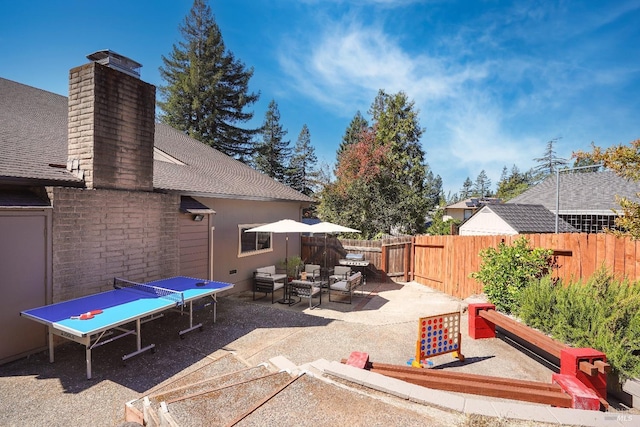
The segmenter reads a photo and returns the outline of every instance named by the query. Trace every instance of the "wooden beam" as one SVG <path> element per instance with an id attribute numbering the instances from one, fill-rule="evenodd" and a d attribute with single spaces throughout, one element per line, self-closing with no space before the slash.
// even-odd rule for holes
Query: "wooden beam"
<path id="1" fill-rule="evenodd" d="M 603 374 L 611 372 L 611 368 L 610 364 L 601 360 L 596 360 L 595 359 L 594 364 L 597 368 L 599 372 Z"/>
<path id="2" fill-rule="evenodd" d="M 430 388 L 449 391 L 510 399 L 550 405 L 560 407 L 571 407 L 571 397 L 562 391 L 561 387 L 556 384 L 481 375 L 456 372 L 448 372 L 436 369 L 426 369 L 379 363 L 369 362 L 366 368 L 372 372 Z M 342 363 L 346 363 L 346 359 L 342 359 Z"/>
<path id="3" fill-rule="evenodd" d="M 587 361 L 580 361 L 578 366 L 580 371 L 590 376 L 594 376 L 598 375 L 598 368 L 594 365 Z"/>
<path id="4" fill-rule="evenodd" d="M 548 336 L 517 321 L 499 313 L 494 310 L 482 310 L 477 314 L 481 317 L 510 332 L 550 354 L 560 360 L 560 352 L 568 346 Z"/>
<path id="5" fill-rule="evenodd" d="M 423 372 L 408 373 L 395 371 L 373 369 L 372 371 L 394 378 L 425 387 L 448 391 L 480 395 L 552 405 L 552 406 L 569 408 L 572 404 L 572 398 L 563 392 L 558 385 L 550 385 L 551 390 L 536 388 L 532 387 L 528 384 L 523 384 L 518 380 L 511 380 L 506 383 L 497 383 L 484 381 L 468 374 L 458 378 L 443 378 L 424 374 L 433 370 L 422 369 Z"/>
<path id="6" fill-rule="evenodd" d="M 516 384 L 519 386 L 535 389 L 553 391 L 559 388 L 551 383 L 546 383 L 535 381 L 531 381 L 490 376 L 457 372 L 451 372 L 438 369 L 427 369 L 377 363 L 369 362 L 370 371 L 379 373 L 386 372 L 395 372 L 407 374 L 415 374 L 427 377 L 437 378 L 445 380 L 462 380 L 471 379 L 475 381 L 498 385 L 512 385 Z"/>

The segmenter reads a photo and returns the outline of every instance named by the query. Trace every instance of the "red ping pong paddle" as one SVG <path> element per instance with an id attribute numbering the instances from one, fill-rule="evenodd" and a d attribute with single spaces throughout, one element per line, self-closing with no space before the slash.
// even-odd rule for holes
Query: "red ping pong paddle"
<path id="1" fill-rule="evenodd" d="M 84 313 L 78 316 L 71 316 L 71 319 L 87 320 L 91 319 L 96 315 L 101 313 L 104 311 L 97 309 L 99 310 L 93 310 L 89 312 Z"/>
<path id="2" fill-rule="evenodd" d="M 71 319 L 78 320 L 85 320 L 92 319 L 94 316 L 89 312 L 85 313 L 84 313 L 78 316 L 71 316 Z"/>

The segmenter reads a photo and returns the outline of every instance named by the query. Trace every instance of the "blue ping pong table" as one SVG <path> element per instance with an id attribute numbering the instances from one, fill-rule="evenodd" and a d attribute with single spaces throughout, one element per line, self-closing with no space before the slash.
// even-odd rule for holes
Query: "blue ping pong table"
<path id="1" fill-rule="evenodd" d="M 108 291 L 23 311 L 20 315 L 48 326 L 49 362 L 54 363 L 54 335 L 86 345 L 87 378 L 91 379 L 91 350 L 125 336 L 133 334 L 137 336 L 137 350 L 122 356 L 122 361 L 154 348 L 155 343 L 142 347 L 141 332 L 141 324 L 163 316 L 162 311 L 175 309 L 184 314 L 188 305 L 189 327 L 179 332 L 181 339 L 185 333 L 202 327 L 201 323 L 193 324 L 193 302 L 208 297 L 213 298 L 214 310 L 214 323 L 216 319 L 217 293 L 233 288 L 233 284 L 180 276 L 146 283 L 138 283 L 116 278 L 113 283 L 115 289 Z M 82 315 L 90 312 L 96 312 L 93 316 Z M 135 328 L 125 326 L 135 323 Z"/>

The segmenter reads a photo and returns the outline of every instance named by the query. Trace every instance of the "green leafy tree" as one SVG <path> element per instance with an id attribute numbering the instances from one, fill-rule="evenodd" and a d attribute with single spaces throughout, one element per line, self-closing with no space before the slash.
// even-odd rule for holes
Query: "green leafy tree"
<path id="1" fill-rule="evenodd" d="M 375 237 L 382 230 L 391 228 L 386 224 L 385 207 L 385 202 L 382 194 L 383 190 L 377 183 L 381 180 L 384 173 L 381 166 L 389 151 L 389 146 L 376 144 L 375 129 L 368 128 L 362 130 L 360 137 L 356 142 L 349 145 L 340 156 L 336 168 L 336 180 L 325 187 L 321 195 L 321 200 L 318 208 L 319 216 L 325 220 L 338 223 L 359 229 L 363 238 L 367 239 Z"/>
<path id="2" fill-rule="evenodd" d="M 595 162 L 592 158 L 588 157 L 582 157 L 580 158 L 576 158 L 572 167 L 577 170 L 571 171 L 577 173 L 582 173 L 597 172 L 602 169 L 602 165 Z"/>
<path id="3" fill-rule="evenodd" d="M 513 165 L 511 170 L 508 174 L 506 166 L 505 166 L 502 173 L 500 181 L 498 183 L 498 187 L 496 192 L 496 196 L 504 201 L 507 201 L 521 194 L 533 185 L 536 181 L 534 178 L 534 174 L 532 170 L 522 173 L 515 164 Z"/>
<path id="4" fill-rule="evenodd" d="M 261 130 L 262 140 L 257 144 L 253 162 L 255 169 L 283 183 L 287 180 L 287 165 L 291 156 L 290 141 L 284 139 L 287 133 L 280 123 L 280 113 L 276 102 L 273 99 L 269 104 Z"/>
<path id="5" fill-rule="evenodd" d="M 450 219 L 444 220 L 444 214 L 445 210 L 442 208 L 437 208 L 432 217 L 432 222 L 428 229 L 427 228 L 427 233 L 431 235 L 452 235 L 452 229 L 460 225 L 461 221 L 459 220 Z"/>
<path id="6" fill-rule="evenodd" d="M 403 92 L 391 96 L 380 90 L 369 112 L 373 118 L 373 125 L 362 130 L 356 141 L 346 144 L 339 156 L 335 172 L 336 182 L 326 187 L 321 199 L 320 216 L 328 220 L 338 220 L 362 231 L 364 238 L 370 238 L 384 234 L 398 233 L 413 234 L 424 231 L 427 212 L 435 206 L 428 190 L 434 190 L 439 195 L 437 177 L 429 183 L 428 169 L 419 140 L 422 134 L 413 102 L 408 100 Z"/>
<path id="7" fill-rule="evenodd" d="M 427 180 L 428 166 L 425 161 L 425 154 L 419 142 L 424 130 L 419 126 L 418 112 L 415 108 L 415 103 L 409 100 L 404 92 L 390 95 L 380 90 L 369 111 L 375 124 L 377 144 L 388 145 L 390 153 L 383 165 L 384 176 L 380 183 L 388 200 L 387 209 L 390 221 L 394 222 L 390 227 L 397 228 L 401 233 L 414 234 L 424 231 L 426 214 L 438 204 L 429 199 L 427 192 Z"/>
<path id="8" fill-rule="evenodd" d="M 604 150 L 592 143 L 592 152 L 590 153 L 579 151 L 574 153 L 573 156 L 578 161 L 587 161 L 584 159 L 589 159 L 596 164 L 602 163 L 605 168 L 612 170 L 621 177 L 638 182 L 640 179 L 640 139 L 631 142 L 628 146 L 624 145 L 615 145 Z M 615 221 L 616 230 L 608 230 L 616 235 L 626 235 L 636 240 L 640 239 L 640 204 L 634 201 L 624 197 L 618 197 L 617 200 L 621 207 L 621 211 Z M 640 198 L 640 192 L 636 194 Z"/>
<path id="9" fill-rule="evenodd" d="M 253 118 L 253 112 L 245 110 L 258 100 L 259 95 L 248 90 L 249 81 L 253 74 L 253 69 L 246 69 L 243 63 L 235 58 L 226 48 L 219 28 L 215 21 L 210 9 L 203 0 L 195 0 L 189 14 L 179 28 L 184 40 L 175 45 L 169 57 L 162 56 L 163 66 L 160 67 L 160 74 L 166 85 L 158 87 L 162 99 L 157 103 L 161 110 L 159 117 L 160 121 L 169 125 L 208 145 L 213 147 L 228 155 L 243 161 L 248 160 L 253 152 L 253 136 L 257 133 L 257 129 L 248 129 L 240 126 Z"/>

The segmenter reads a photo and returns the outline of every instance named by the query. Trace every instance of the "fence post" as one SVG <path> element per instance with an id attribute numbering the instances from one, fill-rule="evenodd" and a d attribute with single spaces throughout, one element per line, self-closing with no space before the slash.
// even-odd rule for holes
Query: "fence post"
<path id="1" fill-rule="evenodd" d="M 388 265 L 388 248 L 385 244 L 381 244 L 381 263 L 380 268 L 383 274 L 383 281 L 387 282 L 386 281 L 387 279 Z"/>
<path id="2" fill-rule="evenodd" d="M 410 274 L 409 276 L 409 274 L 411 261 L 411 243 L 405 243 L 404 246 L 404 250 L 403 252 L 404 256 L 404 260 L 403 267 L 404 273 L 403 280 L 408 283 Z"/>

